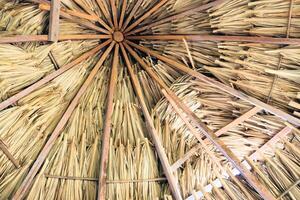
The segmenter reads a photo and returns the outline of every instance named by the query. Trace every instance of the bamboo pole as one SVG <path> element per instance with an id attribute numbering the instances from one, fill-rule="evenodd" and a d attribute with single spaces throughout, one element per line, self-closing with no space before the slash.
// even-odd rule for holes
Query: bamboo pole
<path id="1" fill-rule="evenodd" d="M 160 86 L 162 89 L 166 90 L 168 94 L 172 97 L 172 99 L 180 109 L 188 115 L 189 119 L 193 121 L 201 131 L 218 149 L 241 173 L 245 178 L 255 189 L 262 197 L 266 199 L 275 200 L 274 196 L 263 186 L 259 183 L 255 176 L 247 169 L 243 166 L 241 162 L 233 153 L 222 141 L 218 140 L 218 137 L 200 121 L 198 117 L 183 103 L 181 101 L 175 94 L 175 93 L 171 91 L 163 81 L 155 75 L 155 74 L 150 68 L 126 42 L 124 45 L 130 53 L 140 64 L 149 74 Z"/>
<path id="2" fill-rule="evenodd" d="M 112 122 L 113 106 L 114 95 L 116 91 L 115 90 L 117 83 L 118 76 L 119 54 L 119 44 L 116 44 L 114 52 L 113 62 L 112 64 L 110 80 L 108 92 L 107 103 L 107 107 L 105 117 L 105 121 L 103 130 L 102 143 L 102 149 L 100 165 L 99 185 L 98 186 L 98 200 L 101 200 L 106 198 L 106 188 L 107 166 L 108 158 L 110 139 L 110 135 Z"/>
<path id="3" fill-rule="evenodd" d="M 175 69 L 179 70 L 188 74 L 213 86 L 214 87 L 219 89 L 234 96 L 246 101 L 273 114 L 284 120 L 289 122 L 297 126 L 297 127 L 300 126 L 300 120 L 272 106 L 262 102 L 258 100 L 257 99 L 247 95 L 242 92 L 238 91 L 233 88 L 226 85 L 220 82 L 206 76 L 198 72 L 187 67 L 183 64 L 176 61 L 167 57 L 161 55 L 155 51 L 149 49 L 149 48 L 142 46 L 136 44 L 127 40 L 125 40 L 125 44 L 129 44 L 137 49 L 142 51 L 157 58 L 162 61 L 169 64 Z"/>
<path id="4" fill-rule="evenodd" d="M 269 37 L 247 36 L 231 36 L 209 35 L 190 35 L 186 34 L 188 35 L 153 35 L 131 36 L 125 37 L 129 40 L 156 40 L 169 41 L 173 40 L 177 41 L 181 41 L 184 39 L 188 41 L 227 41 L 246 42 L 261 43 L 266 44 L 266 43 L 270 44 L 274 44 L 299 45 L 300 43 L 300 39 L 296 38 L 281 38 Z"/>
<path id="5" fill-rule="evenodd" d="M 110 40 L 109 40 L 89 51 L 85 53 L 76 59 L 66 65 L 46 76 L 33 84 L 25 89 L 16 94 L 11 97 L 0 103 L 0 111 L 15 103 L 19 100 L 42 86 L 57 77 L 75 66 L 79 63 L 91 56 L 106 46 L 112 41 Z"/>
<path id="6" fill-rule="evenodd" d="M 146 19 L 153 13 L 160 9 L 168 0 L 161 0 L 161 1 L 148 11 L 142 16 L 138 19 L 132 24 L 127 28 L 125 29 L 124 33 L 126 33 L 130 31 L 140 24 L 140 23 Z"/>
<path id="7" fill-rule="evenodd" d="M 190 9 L 190 8 L 183 11 L 170 16 L 160 20 L 154 22 L 148 25 L 144 25 L 143 27 L 139 28 L 136 29 L 127 33 L 126 35 L 130 35 L 135 34 L 159 25 L 169 22 L 173 20 L 179 19 L 188 15 L 190 15 L 194 13 L 203 11 L 215 6 L 219 5 L 227 0 L 215 0 L 215 1 L 199 6 L 195 6 L 194 8 Z"/>
<path id="8" fill-rule="evenodd" d="M 99 60 L 82 85 L 73 99 L 65 112 L 56 126 L 54 130 L 41 151 L 38 156 L 27 175 L 18 189 L 14 195 L 12 199 L 17 200 L 19 200 L 23 199 L 26 195 L 31 186 L 35 176 L 44 162 L 47 156 L 55 143 L 56 140 L 67 123 L 72 114 L 74 110 L 77 106 L 81 97 L 83 96 L 86 91 L 96 75 L 98 71 L 109 54 L 115 43 L 110 41 L 110 45 L 107 49 L 102 55 Z"/>
<path id="9" fill-rule="evenodd" d="M 139 100 L 143 113 L 145 117 L 147 128 L 151 136 L 152 140 L 154 144 L 162 165 L 169 184 L 169 186 L 173 195 L 173 196 L 176 200 L 180 200 L 182 199 L 179 187 L 178 188 L 178 183 L 173 174 L 172 170 L 165 152 L 163 147 L 158 136 L 158 134 L 155 128 L 151 117 L 148 110 L 144 99 L 142 90 L 138 80 L 131 66 L 131 64 L 128 57 L 124 47 L 122 43 L 121 45 L 121 49 L 128 69 L 130 76 L 132 82 L 137 96 Z"/>

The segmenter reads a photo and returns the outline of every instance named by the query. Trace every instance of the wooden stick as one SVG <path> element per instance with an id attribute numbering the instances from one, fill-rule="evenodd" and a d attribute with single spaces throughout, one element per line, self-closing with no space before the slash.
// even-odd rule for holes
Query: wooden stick
<path id="1" fill-rule="evenodd" d="M 267 149 L 271 147 L 275 144 L 281 139 L 285 137 L 287 135 L 292 131 L 292 128 L 291 128 L 287 126 L 284 128 L 276 134 L 269 140 L 263 145 L 259 148 L 259 151 L 263 152 Z M 252 154 L 250 156 L 251 159 L 254 160 L 258 159 L 259 155 L 258 149 L 257 151 L 256 151 Z"/>
<path id="2" fill-rule="evenodd" d="M 56 140 L 64 128 L 71 116 L 74 110 L 77 106 L 82 96 L 86 91 L 96 75 L 106 58 L 109 54 L 115 43 L 116 42 L 111 42 L 110 46 L 107 49 L 102 55 L 98 62 L 90 73 L 73 99 L 65 112 L 60 120 L 49 138 L 33 164 L 29 172 L 16 192 L 12 199 L 15 200 L 19 200 L 23 199 L 26 195 L 31 186 L 35 176 L 44 162 L 47 156 L 55 143 Z"/>
<path id="3" fill-rule="evenodd" d="M 49 55 L 48 55 L 51 61 L 54 66 L 54 69 L 57 70 L 60 68 L 60 67 L 55 58 L 51 50 L 49 51 Z"/>
<path id="4" fill-rule="evenodd" d="M 106 46 L 112 41 L 110 40 L 109 40 L 89 51 L 85 53 L 76 59 L 66 65 L 55 71 L 49 74 L 25 89 L 16 94 L 11 97 L 0 103 L 0 111 L 15 103 L 20 99 L 26 96 L 50 81 L 62 74 L 75 66 L 79 63 L 91 56 Z"/>
<path id="5" fill-rule="evenodd" d="M 127 5 L 127 0 L 123 0 L 123 1 L 120 17 L 119 22 L 119 26 L 118 30 L 121 30 L 125 16 L 126 9 Z"/>
<path id="6" fill-rule="evenodd" d="M 124 32 L 126 33 L 130 31 L 140 24 L 143 21 L 147 18 L 153 13 L 160 9 L 168 0 L 162 0 L 158 3 L 152 8 L 143 15 L 131 25 L 127 28 L 126 28 Z"/>
<path id="7" fill-rule="evenodd" d="M 174 199 L 179 200 L 183 200 L 182 199 L 178 183 L 174 176 L 170 165 L 162 144 L 161 143 L 149 112 L 146 105 L 143 95 L 143 92 L 137 77 L 136 76 L 131 66 L 131 64 L 128 57 L 124 47 L 121 43 L 121 48 L 130 76 L 134 89 L 138 98 L 146 121 L 146 125 L 147 129 L 149 132 L 152 140 L 155 146 L 155 148 L 161 162 L 163 169 L 168 181 L 170 189 L 174 198 Z"/>
<path id="8" fill-rule="evenodd" d="M 123 43 L 130 53 L 140 64 L 148 73 L 160 86 L 162 89 L 166 90 L 168 94 L 169 94 L 176 105 L 178 107 L 184 112 L 186 113 L 189 118 L 198 128 L 201 132 L 203 134 L 210 140 L 223 155 L 237 168 L 248 182 L 248 183 L 252 185 L 255 189 L 262 197 L 266 199 L 275 200 L 274 196 L 262 185 L 259 182 L 256 178 L 248 169 L 243 166 L 241 162 L 233 152 L 220 140 L 218 138 L 205 124 L 201 122 L 199 118 L 177 97 L 175 93 L 171 91 L 168 87 L 150 68 L 139 56 L 131 47 L 129 47 L 127 43 Z M 200 133 L 199 136 L 200 138 Z"/>
<path id="9" fill-rule="evenodd" d="M 114 27 L 117 31 L 118 29 L 118 15 L 116 5 L 115 3 L 117 2 L 114 0 L 110 0 L 110 1 L 112 12 Z"/>
<path id="10" fill-rule="evenodd" d="M 242 115 L 231 122 L 214 133 L 218 136 L 219 136 L 225 133 L 231 129 L 232 128 L 240 124 L 246 120 L 250 118 L 256 114 L 261 110 L 262 110 L 262 109 L 255 106 L 255 107 L 251 109 L 247 112 Z"/>
<path id="11" fill-rule="evenodd" d="M 174 163 L 172 164 L 171 169 L 173 171 L 175 171 L 180 167 L 188 160 L 194 155 L 195 155 L 195 154 L 198 150 L 202 148 L 203 147 L 199 144 L 197 145 L 191 149 L 185 154 L 184 155 L 183 157 L 179 159 Z"/>
<path id="12" fill-rule="evenodd" d="M 18 160 L 14 158 L 14 157 L 10 152 L 7 147 L 5 143 L 0 139 L 0 150 L 2 150 L 2 151 L 6 156 L 14 165 L 17 169 L 18 168 L 20 167 L 20 164 Z"/>
<path id="13" fill-rule="evenodd" d="M 137 49 L 138 49 L 144 52 L 157 58 L 162 61 L 171 65 L 174 69 L 179 70 L 188 74 L 196 78 L 209 84 L 214 87 L 232 95 L 250 103 L 255 106 L 263 109 L 277 116 L 282 119 L 287 121 L 297 126 L 297 127 L 300 126 L 300 121 L 299 119 L 284 112 L 272 106 L 267 104 L 260 101 L 237 90 L 218 81 L 208 77 L 198 72 L 187 67 L 183 64 L 176 61 L 167 57 L 161 55 L 155 51 L 149 49 L 149 48 L 142 46 L 138 45 L 127 40 L 124 41 Z"/>
<path id="14" fill-rule="evenodd" d="M 144 0 L 138 0 L 133 8 L 129 14 L 129 15 L 126 19 L 124 24 L 123 25 L 121 29 L 121 31 L 124 31 L 127 27 L 131 20 L 134 15 L 140 6 L 143 1 Z"/>
<path id="15" fill-rule="evenodd" d="M 296 38 L 281 38 L 267 37 L 247 36 L 230 36 L 210 35 L 144 35 L 142 36 L 127 36 L 126 38 L 129 40 L 165 40 L 169 41 L 173 40 L 177 41 L 181 41 L 184 39 L 188 41 L 226 41 L 247 42 L 260 43 L 267 44 L 265 43 L 272 44 L 282 44 L 293 45 L 291 44 L 299 45 L 300 43 L 300 39 Z"/>
<path id="16" fill-rule="evenodd" d="M 173 20 L 179 19 L 192 14 L 203 11 L 215 6 L 219 5 L 227 0 L 218 0 L 199 6 L 195 6 L 193 9 L 189 8 L 183 11 L 165 18 L 154 22 L 148 25 L 144 25 L 143 27 L 139 28 L 136 29 L 127 33 L 126 35 L 130 35 L 135 34 L 159 25 L 169 22 Z"/>
<path id="17" fill-rule="evenodd" d="M 102 139 L 102 145 L 100 169 L 99 181 L 98 190 L 98 200 L 106 199 L 106 184 L 107 170 L 107 166 L 109 150 L 110 138 L 112 114 L 113 114 L 113 103 L 116 85 L 117 85 L 118 74 L 119 56 L 119 44 L 116 44 L 111 71 L 110 81 L 109 85 L 107 101 L 107 107 L 105 116 L 105 120 Z"/>
<path id="18" fill-rule="evenodd" d="M 106 184 L 114 184 L 131 183 L 135 183 L 152 182 L 159 182 L 166 181 L 167 179 L 163 177 L 158 177 L 160 178 L 154 178 L 142 179 L 124 180 L 108 180 L 107 179 Z M 55 175 L 45 174 L 45 177 L 48 178 L 62 179 L 69 180 L 73 180 L 90 181 L 97 182 L 100 180 L 97 178 L 89 177 L 85 177 L 69 176 L 65 176 Z"/>
<path id="19" fill-rule="evenodd" d="M 58 41 L 59 29 L 59 18 L 60 4 L 60 0 L 51 0 L 50 10 L 49 25 L 49 41 L 57 42 Z"/>
<path id="20" fill-rule="evenodd" d="M 29 42 L 43 42 L 48 41 L 48 36 L 46 35 L 20 35 L 16 36 L 0 37 L 0 44 L 7 43 Z M 110 39 L 111 37 L 111 35 L 59 35 L 58 37 L 58 41 L 71 40 L 85 40 L 104 39 Z"/>

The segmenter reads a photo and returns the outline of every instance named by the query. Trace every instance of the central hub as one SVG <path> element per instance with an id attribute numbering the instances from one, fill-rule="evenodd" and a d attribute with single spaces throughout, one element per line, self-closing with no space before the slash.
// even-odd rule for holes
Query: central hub
<path id="1" fill-rule="evenodd" d="M 123 33 L 119 31 L 117 31 L 113 33 L 113 37 L 114 41 L 118 42 L 122 42 L 124 39 Z"/>

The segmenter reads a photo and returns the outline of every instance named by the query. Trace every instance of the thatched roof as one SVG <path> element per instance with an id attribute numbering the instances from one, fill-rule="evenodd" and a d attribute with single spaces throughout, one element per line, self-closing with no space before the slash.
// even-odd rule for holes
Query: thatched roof
<path id="1" fill-rule="evenodd" d="M 0 199 L 112 199 L 177 199 L 300 199 L 300 30 L 300 0 L 294 0 L 76 0 L 0 0 Z"/>

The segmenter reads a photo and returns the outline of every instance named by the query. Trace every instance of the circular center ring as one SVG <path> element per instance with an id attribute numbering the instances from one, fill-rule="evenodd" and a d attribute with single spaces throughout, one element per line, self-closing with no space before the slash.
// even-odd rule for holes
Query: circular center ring
<path id="1" fill-rule="evenodd" d="M 122 42 L 124 39 L 123 33 L 119 31 L 117 31 L 113 33 L 113 37 L 114 41 L 118 42 Z"/>

